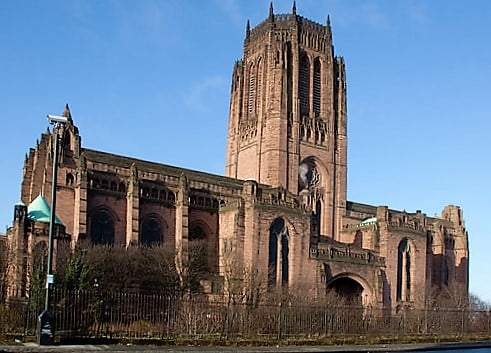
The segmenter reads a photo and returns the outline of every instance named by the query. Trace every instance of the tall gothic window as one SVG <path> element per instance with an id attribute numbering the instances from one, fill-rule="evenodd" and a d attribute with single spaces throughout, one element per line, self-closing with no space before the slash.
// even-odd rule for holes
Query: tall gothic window
<path id="1" fill-rule="evenodd" d="M 272 224 L 270 228 L 268 265 L 268 283 L 269 287 L 275 287 L 279 277 L 281 280 L 281 285 L 284 286 L 288 285 L 289 271 L 289 240 L 288 231 L 283 218 L 277 218 Z M 279 260 L 281 264 L 277 264 Z"/>
<path id="2" fill-rule="evenodd" d="M 310 63 L 308 58 L 306 54 L 303 54 L 300 59 L 299 78 L 299 88 L 300 110 L 301 115 L 309 115 L 309 108 L 310 86 Z"/>
<path id="3" fill-rule="evenodd" d="M 141 227 L 141 244 L 145 246 L 150 246 L 162 243 L 163 241 L 163 232 L 161 223 L 154 217 L 151 217 L 144 220 Z"/>
<path id="4" fill-rule="evenodd" d="M 256 75 L 254 63 L 250 65 L 249 74 L 249 86 L 248 107 L 248 112 L 251 113 L 254 111 L 255 98 L 256 94 Z"/>
<path id="5" fill-rule="evenodd" d="M 91 240 L 93 244 L 99 244 L 110 245 L 114 244 L 114 222 L 111 216 L 107 211 L 103 210 L 99 210 L 91 217 L 90 230 L 90 234 Z"/>
<path id="6" fill-rule="evenodd" d="M 443 283 L 446 287 L 447 286 L 449 285 L 450 273 L 449 259 L 446 256 L 443 260 L 444 264 L 443 275 Z"/>
<path id="7" fill-rule="evenodd" d="M 317 200 L 315 209 L 316 209 L 315 213 L 316 227 L 317 233 L 314 235 L 320 236 L 321 234 L 321 217 L 322 207 L 321 200 Z"/>
<path id="8" fill-rule="evenodd" d="M 321 64 L 319 58 L 314 59 L 314 66 L 313 89 L 313 109 L 315 117 L 319 117 L 321 113 Z"/>
<path id="9" fill-rule="evenodd" d="M 256 81 L 257 81 L 256 93 L 255 104 L 256 108 L 256 112 L 259 112 L 260 110 L 261 103 L 262 97 L 261 98 L 262 92 L 262 86 L 263 66 L 262 61 L 260 58 L 257 65 L 257 77 Z"/>
<path id="10" fill-rule="evenodd" d="M 406 238 L 399 243 L 398 250 L 397 282 L 397 301 L 411 301 L 411 277 L 412 255 L 412 250 L 408 239 Z"/>

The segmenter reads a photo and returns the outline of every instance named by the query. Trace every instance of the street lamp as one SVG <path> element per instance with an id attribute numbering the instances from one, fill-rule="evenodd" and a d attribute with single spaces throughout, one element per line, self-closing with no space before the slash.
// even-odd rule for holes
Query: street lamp
<path id="1" fill-rule="evenodd" d="M 45 302 L 45 307 L 38 319 L 38 327 L 37 331 L 38 337 L 38 344 L 43 345 L 52 345 L 54 342 L 54 315 L 49 311 L 50 303 L 50 289 L 54 282 L 52 271 L 53 255 L 53 249 L 54 233 L 56 213 L 56 192 L 58 165 L 58 158 L 59 140 L 58 129 L 68 121 L 67 117 L 51 115 L 47 115 L 47 119 L 51 125 L 54 125 L 53 130 L 54 146 L 53 155 L 52 184 L 51 197 L 50 220 L 49 226 L 48 251 L 46 285 Z"/>

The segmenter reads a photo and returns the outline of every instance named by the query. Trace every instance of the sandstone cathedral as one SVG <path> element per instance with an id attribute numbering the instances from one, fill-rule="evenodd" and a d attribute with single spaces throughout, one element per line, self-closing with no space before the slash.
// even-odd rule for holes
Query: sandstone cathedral
<path id="1" fill-rule="evenodd" d="M 232 262 L 242 275 L 244 283 L 252 277 L 263 278 L 268 289 L 299 289 L 319 297 L 332 290 L 360 305 L 389 309 L 418 306 L 433 287 L 468 286 L 468 240 L 461 209 L 452 205 L 444 207 L 440 217 L 429 217 L 420 211 L 409 212 L 347 200 L 347 117 L 345 64 L 342 57 L 335 56 L 329 19 L 323 26 L 298 15 L 294 4 L 290 14 L 275 14 L 271 5 L 267 19 L 252 29 L 247 22 L 242 59 L 235 63 L 232 76 L 225 177 L 88 149 L 81 145 L 81 135 L 67 106 L 63 114 L 69 122 L 54 131 L 44 133 L 26 157 L 21 188 L 21 202 L 15 205 L 13 224 L 6 234 L 11 251 L 11 268 L 9 288 L 25 294 L 29 286 L 29 272 L 36 249 L 47 248 L 50 206 L 46 200 L 51 191 L 54 135 L 61 136 L 57 183 L 56 242 L 67 241 L 74 247 L 83 242 L 123 246 L 157 244 L 174 249 L 177 263 L 186 262 L 191 242 L 201 241 L 205 244 L 208 268 L 218 277 L 226 276 Z M 202 291 L 214 292 L 213 282 Z"/>

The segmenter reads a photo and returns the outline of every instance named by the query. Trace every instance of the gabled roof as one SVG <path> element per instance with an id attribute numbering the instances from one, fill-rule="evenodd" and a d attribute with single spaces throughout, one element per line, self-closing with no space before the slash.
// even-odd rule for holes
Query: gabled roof
<path id="1" fill-rule="evenodd" d="M 42 195 L 40 194 L 28 207 L 28 218 L 35 221 L 46 223 L 50 223 L 50 211 L 51 213 L 50 207 Z M 55 224 L 63 225 L 59 218 L 55 214 Z"/>

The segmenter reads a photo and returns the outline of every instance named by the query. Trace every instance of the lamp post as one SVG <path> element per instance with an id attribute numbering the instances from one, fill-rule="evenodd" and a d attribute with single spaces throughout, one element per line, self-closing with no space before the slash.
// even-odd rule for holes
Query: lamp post
<path id="1" fill-rule="evenodd" d="M 63 125 L 67 123 L 67 118 L 62 116 L 47 115 L 47 118 L 50 124 L 54 125 L 53 130 L 54 145 L 52 162 L 53 166 L 52 173 L 52 180 L 51 201 L 48 246 L 47 273 L 46 280 L 45 307 L 38 319 L 37 335 L 38 337 L 38 345 L 52 345 L 54 342 L 54 317 L 50 310 L 50 291 L 54 281 L 52 272 L 54 235 L 56 216 L 56 192 L 58 165 L 58 158 L 59 140 L 58 129 Z"/>

